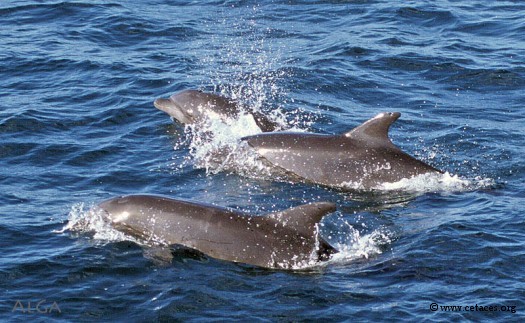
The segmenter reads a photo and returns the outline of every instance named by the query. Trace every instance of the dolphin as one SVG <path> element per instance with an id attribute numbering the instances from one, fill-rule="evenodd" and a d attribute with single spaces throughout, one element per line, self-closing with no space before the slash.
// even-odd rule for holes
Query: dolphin
<path id="1" fill-rule="evenodd" d="M 302 205 L 263 216 L 251 216 L 247 214 L 211 205 L 151 195 L 130 195 L 107 200 L 97 205 L 102 209 L 114 228 L 120 231 L 157 245 L 180 245 L 191 248 L 218 259 L 249 264 L 267 268 L 292 269 L 330 259 L 331 255 L 339 252 L 318 235 L 317 224 L 327 214 L 335 211 L 335 204 L 328 202 L 321 202 Z"/>
<path id="2" fill-rule="evenodd" d="M 365 190 L 377 188 L 379 184 L 393 182 L 427 173 L 442 173 L 441 171 L 405 153 L 391 142 L 388 136 L 389 127 L 401 116 L 399 112 L 381 113 L 357 127 L 345 133 L 338 135 L 284 132 L 265 133 L 240 138 L 254 149 L 263 160 L 274 166 L 303 180 L 323 185 L 345 188 L 354 187 Z"/>
<path id="3" fill-rule="evenodd" d="M 154 106 L 158 109 L 165 112 L 178 121 L 183 124 L 190 124 L 199 122 L 210 116 L 210 114 L 216 114 L 223 120 L 230 118 L 236 118 L 243 110 L 239 104 L 233 100 L 227 98 L 220 95 L 194 90 L 184 90 L 169 97 L 168 99 L 164 98 L 159 98 L 154 101 Z M 274 131 L 280 128 L 276 122 L 272 121 L 260 112 L 250 110 L 246 108 L 245 111 L 252 115 L 257 126 L 264 132 Z"/>

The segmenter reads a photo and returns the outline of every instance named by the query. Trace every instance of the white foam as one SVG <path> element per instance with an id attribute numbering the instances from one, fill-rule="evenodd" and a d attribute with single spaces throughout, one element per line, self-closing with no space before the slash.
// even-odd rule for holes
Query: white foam
<path id="1" fill-rule="evenodd" d="M 381 254 L 387 245 L 391 245 L 393 238 L 393 233 L 386 228 L 382 227 L 377 228 L 370 232 L 364 234 L 357 230 L 342 217 L 331 217 L 331 221 L 323 233 L 327 241 L 340 252 L 334 254 L 331 260 L 326 264 L 335 263 L 346 263 L 365 258 L 366 259 Z M 367 227 L 363 223 L 362 227 Z"/>
<path id="2" fill-rule="evenodd" d="M 411 178 L 405 179 L 392 183 L 384 183 L 378 186 L 377 189 L 387 191 L 398 190 L 416 192 L 452 192 L 465 191 L 489 187 L 495 185 L 494 179 L 477 177 L 473 179 L 462 178 L 459 176 L 446 172 L 442 174 L 431 173 L 419 175 Z"/>
<path id="3" fill-rule="evenodd" d="M 359 259 L 365 258 L 366 259 L 380 254 L 383 252 L 381 247 L 392 242 L 390 233 L 382 228 L 380 228 L 368 234 L 361 235 L 357 229 L 352 237 L 352 244 L 335 244 L 334 247 L 339 250 L 339 253 L 335 254 L 331 260 L 331 262 L 341 263 L 345 263 Z"/>
<path id="4" fill-rule="evenodd" d="M 246 155 L 242 148 L 240 138 L 251 135 L 259 134 L 261 131 L 255 123 L 251 115 L 242 115 L 237 119 L 229 119 L 225 122 L 219 118 L 208 118 L 201 123 L 186 126 L 186 132 L 189 137 L 189 144 L 190 154 L 196 167 L 206 169 L 207 173 L 217 173 L 221 171 L 230 170 L 236 166 L 242 166 L 248 164 L 253 163 L 254 159 Z"/>
<path id="5" fill-rule="evenodd" d="M 370 189 L 377 191 L 381 191 L 385 192 L 400 191 L 414 193 L 441 192 L 460 192 L 492 187 L 495 183 L 494 179 L 490 178 L 475 177 L 471 179 L 465 178 L 446 172 L 442 174 L 438 173 L 431 173 L 423 174 L 409 178 L 404 178 L 396 182 L 388 182 L 382 183 Z M 355 190 L 365 190 L 365 188 L 362 184 L 362 181 L 356 181 L 354 182 L 342 182 L 339 186 L 346 189 Z"/>

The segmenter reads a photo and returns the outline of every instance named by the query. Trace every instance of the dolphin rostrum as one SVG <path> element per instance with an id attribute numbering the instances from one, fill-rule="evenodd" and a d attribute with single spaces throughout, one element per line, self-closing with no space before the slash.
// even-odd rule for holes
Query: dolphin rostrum
<path id="1" fill-rule="evenodd" d="M 292 269 L 330 259 L 331 255 L 338 252 L 319 236 L 317 225 L 325 215 L 335 211 L 335 204 L 327 202 L 321 202 L 302 205 L 263 216 L 254 216 L 220 207 L 205 204 L 149 195 L 130 195 L 111 199 L 98 204 L 104 210 L 112 225 L 118 230 L 157 245 L 180 245 L 197 250 L 214 258 L 243 263 L 269 268 Z"/>
<path id="2" fill-rule="evenodd" d="M 437 169 L 408 155 L 392 143 L 388 136 L 389 127 L 401 116 L 399 112 L 381 113 L 352 130 L 340 135 L 330 135 L 307 133 L 279 132 L 259 134 L 242 138 L 250 146 L 256 150 L 259 156 L 274 166 L 305 180 L 323 185 L 340 187 L 345 188 L 372 189 L 383 183 L 389 183 L 427 173 L 443 173 Z"/>
<path id="3" fill-rule="evenodd" d="M 171 96 L 169 99 L 159 98 L 154 101 L 154 106 L 158 109 L 165 112 L 178 121 L 183 124 L 190 124 L 199 122 L 210 116 L 210 114 L 217 114 L 223 121 L 228 118 L 236 118 L 243 111 L 252 115 L 257 126 L 264 132 L 273 131 L 280 128 L 276 122 L 272 121 L 260 112 L 251 110 L 247 108 L 242 109 L 240 105 L 235 101 L 219 95 L 211 93 L 207 93 L 196 90 L 185 90 Z"/>

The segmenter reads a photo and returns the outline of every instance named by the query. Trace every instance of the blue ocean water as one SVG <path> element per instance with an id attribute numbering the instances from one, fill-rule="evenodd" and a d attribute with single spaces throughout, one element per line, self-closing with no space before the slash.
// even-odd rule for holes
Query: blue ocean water
<path id="1" fill-rule="evenodd" d="M 520 1 L 267 1 L 150 1 L 133 2 L 85 1 L 3 1 L 0 5 L 0 245 L 0 317 L 6 321 L 87 321 L 256 320 L 261 321 L 350 320 L 474 320 L 523 321 L 525 306 L 525 227 L 523 199 L 525 195 L 524 119 L 525 89 L 525 5 Z M 342 133 L 383 111 L 398 111 L 403 114 L 391 129 L 392 141 L 409 153 L 450 174 L 448 183 L 415 183 L 415 193 L 343 191 L 304 183 L 294 183 L 251 176 L 210 164 L 206 147 L 193 140 L 194 132 L 175 123 L 152 105 L 153 100 L 186 89 L 200 89 L 235 96 L 298 129 L 322 133 Z M 168 266 L 160 266 L 144 255 L 141 245 L 115 236 L 89 213 L 90 206 L 113 196 L 140 193 L 157 194 L 209 203 L 261 214 L 321 199 L 336 202 L 339 210 L 324 220 L 326 237 L 347 247 L 343 258 L 315 268 L 293 271 L 270 270 L 179 252 Z"/>

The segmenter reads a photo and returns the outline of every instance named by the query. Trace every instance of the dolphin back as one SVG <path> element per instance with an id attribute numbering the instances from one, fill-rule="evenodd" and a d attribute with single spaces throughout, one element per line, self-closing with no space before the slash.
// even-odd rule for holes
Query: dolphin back
<path id="1" fill-rule="evenodd" d="M 260 157 L 279 169 L 296 176 L 306 181 L 329 186 L 342 188 L 373 189 L 384 183 L 392 183 L 419 175 L 430 173 L 440 173 L 442 172 L 404 152 L 390 141 L 388 134 L 389 128 L 401 115 L 397 112 L 380 114 L 348 132 L 338 135 L 332 135 L 308 133 L 278 132 L 259 134 L 242 138 L 249 146 L 256 150 Z"/>

